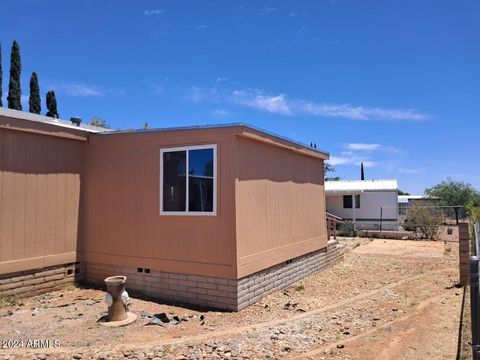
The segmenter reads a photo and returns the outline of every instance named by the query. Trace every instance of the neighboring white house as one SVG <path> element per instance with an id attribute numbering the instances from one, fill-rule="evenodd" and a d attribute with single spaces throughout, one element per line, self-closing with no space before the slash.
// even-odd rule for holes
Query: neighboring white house
<path id="1" fill-rule="evenodd" d="M 431 201 L 438 198 L 433 197 L 429 197 L 425 195 L 399 195 L 398 198 L 398 202 L 399 214 L 405 214 L 407 210 L 413 206 L 416 203 L 427 201 Z"/>
<path id="2" fill-rule="evenodd" d="M 355 180 L 325 181 L 326 204 L 327 212 L 331 213 L 344 219 L 354 221 L 354 230 L 360 230 L 364 229 L 369 230 L 398 230 L 398 187 L 396 179 L 380 180 Z"/>

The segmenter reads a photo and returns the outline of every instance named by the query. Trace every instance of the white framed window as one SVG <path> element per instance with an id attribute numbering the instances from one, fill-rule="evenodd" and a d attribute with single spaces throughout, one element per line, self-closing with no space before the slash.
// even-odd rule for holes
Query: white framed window
<path id="1" fill-rule="evenodd" d="M 346 209 L 351 209 L 353 205 L 353 197 L 352 195 L 344 195 L 343 198 L 343 208 Z M 356 196 L 355 197 L 355 208 L 360 208 L 360 195 L 358 194 L 353 196 Z"/>
<path id="2" fill-rule="evenodd" d="M 216 216 L 217 188 L 217 147 L 214 143 L 210 145 L 206 145 L 166 148 L 160 149 L 160 215 L 193 215 Z"/>

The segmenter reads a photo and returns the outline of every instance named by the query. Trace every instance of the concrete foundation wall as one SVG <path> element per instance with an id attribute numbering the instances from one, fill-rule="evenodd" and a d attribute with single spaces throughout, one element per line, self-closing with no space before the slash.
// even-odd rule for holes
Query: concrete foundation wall
<path id="1" fill-rule="evenodd" d="M 329 240 L 328 247 L 285 262 L 240 279 L 237 284 L 238 295 L 237 310 L 242 309 L 256 302 L 265 296 L 273 292 L 287 287 L 295 282 L 300 280 L 331 265 L 342 258 L 344 249 L 342 245 L 338 245 L 337 240 Z"/>
<path id="2" fill-rule="evenodd" d="M 126 290 L 158 299 L 171 303 L 180 304 L 189 304 L 214 308 L 235 309 L 236 297 L 236 280 L 231 280 L 205 276 L 189 275 L 177 273 L 161 272 L 143 268 L 135 268 L 121 267 L 108 264 L 88 263 L 86 273 L 86 282 L 105 288 L 104 278 L 115 275 L 123 275 L 127 276 L 127 285 Z"/>
<path id="3" fill-rule="evenodd" d="M 109 264 L 88 263 L 86 271 L 86 281 L 104 287 L 104 278 L 114 275 L 127 275 L 127 291 L 131 291 L 176 304 L 184 304 L 236 311 L 244 308 L 256 302 L 263 297 L 274 291 L 284 288 L 301 279 L 315 272 L 322 270 L 343 257 L 343 247 L 335 241 L 329 241 L 328 247 L 287 261 L 237 280 L 212 277 L 154 271 L 149 269 L 120 267 Z"/>
<path id="4" fill-rule="evenodd" d="M 19 297 L 25 297 L 37 295 L 61 288 L 67 284 L 72 284 L 83 279 L 84 273 L 82 264 L 78 263 L 66 264 L 42 269 L 38 269 L 0 275 L 0 297 L 7 297 L 12 296 Z"/>

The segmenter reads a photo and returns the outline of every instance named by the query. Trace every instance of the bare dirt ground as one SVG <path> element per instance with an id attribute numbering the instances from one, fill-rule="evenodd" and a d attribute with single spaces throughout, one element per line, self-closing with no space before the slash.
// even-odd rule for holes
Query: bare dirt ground
<path id="1" fill-rule="evenodd" d="M 106 309 L 103 301 L 104 293 L 97 290 L 72 288 L 27 299 L 17 300 L 17 304 L 0 308 L 0 340 L 23 340 L 25 344 L 28 339 L 58 340 L 61 346 L 44 349 L 0 349 L 0 358 L 57 359 L 116 359 L 120 358 L 141 359 L 221 359 L 225 358 L 252 359 L 451 359 L 457 358 L 460 320 L 464 290 L 455 286 L 458 280 L 458 245 L 454 243 L 388 240 L 344 239 L 350 250 L 343 261 L 324 271 L 313 275 L 284 290 L 269 295 L 259 303 L 236 313 L 208 311 L 204 312 L 133 298 L 129 309 L 140 316 L 134 324 L 120 328 L 106 328 L 95 322 Z M 177 315 L 184 320 L 177 325 L 145 326 L 148 321 L 140 315 L 147 313 L 163 313 Z M 467 336 L 460 346 L 468 350 Z M 200 315 L 205 315 L 205 322 L 200 321 Z"/>

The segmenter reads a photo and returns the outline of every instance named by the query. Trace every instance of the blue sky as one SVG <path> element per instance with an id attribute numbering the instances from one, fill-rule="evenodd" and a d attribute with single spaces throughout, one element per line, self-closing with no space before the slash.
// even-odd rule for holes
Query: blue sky
<path id="1" fill-rule="evenodd" d="M 9 59 L 11 43 L 15 38 L 21 46 L 23 94 L 27 103 L 29 77 L 33 70 L 39 75 L 42 97 L 49 88 L 56 91 L 61 118 L 78 115 L 88 122 L 94 115 L 106 119 L 113 128 L 137 128 L 148 122 L 151 127 L 160 127 L 237 122 L 245 122 L 308 144 L 312 141 L 331 154 L 337 175 L 346 179 L 358 179 L 359 163 L 363 161 L 367 178 L 397 178 L 401 189 L 416 194 L 449 176 L 480 188 L 479 138 L 480 92 L 480 1 L 423 1 L 351 1 L 337 0 L 315 1 L 83 1 L 15 0 L 2 2 L 0 16 L 0 41 L 3 57 L 4 97 L 8 86 Z"/>

